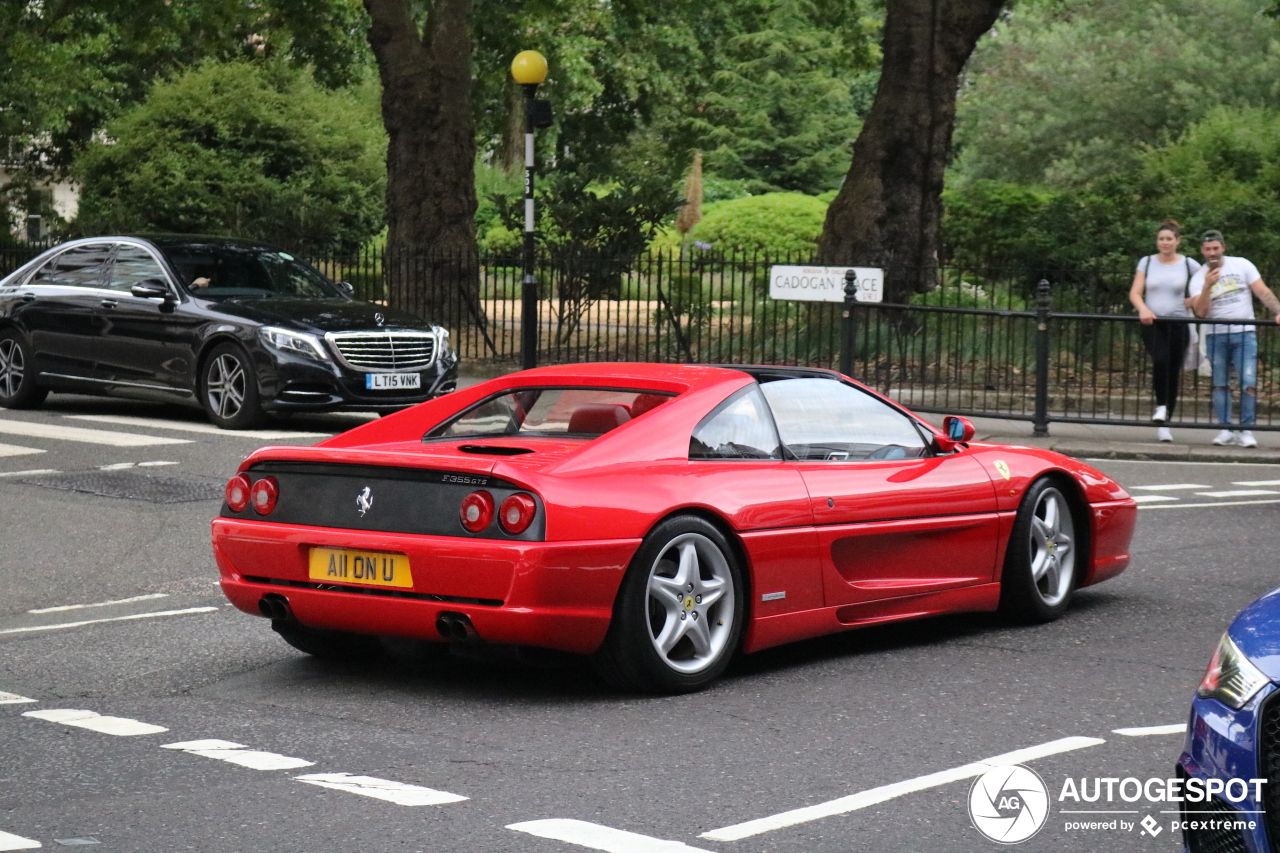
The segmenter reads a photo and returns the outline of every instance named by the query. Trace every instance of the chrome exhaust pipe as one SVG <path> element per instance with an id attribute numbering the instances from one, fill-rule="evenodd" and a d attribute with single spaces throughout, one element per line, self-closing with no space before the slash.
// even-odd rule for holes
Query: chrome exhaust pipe
<path id="1" fill-rule="evenodd" d="M 274 622 L 293 622 L 294 618 L 286 596 L 274 593 L 263 595 L 258 604 L 260 613 Z"/>
<path id="2" fill-rule="evenodd" d="M 462 642 L 479 637 L 468 616 L 464 614 L 446 611 L 439 614 L 436 621 L 436 629 L 441 637 L 452 642 Z"/>

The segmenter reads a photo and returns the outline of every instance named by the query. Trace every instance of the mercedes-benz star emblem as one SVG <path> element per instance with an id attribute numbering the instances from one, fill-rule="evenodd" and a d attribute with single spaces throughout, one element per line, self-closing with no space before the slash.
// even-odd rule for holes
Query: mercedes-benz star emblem
<path id="1" fill-rule="evenodd" d="M 385 319 L 384 315 L 380 312 L 375 312 L 374 317 L 375 324 L 379 326 L 384 326 Z"/>
<path id="2" fill-rule="evenodd" d="M 364 517 L 371 508 L 373 501 L 372 495 L 370 487 L 366 486 L 363 491 L 357 496 L 356 501 L 360 516 Z"/>

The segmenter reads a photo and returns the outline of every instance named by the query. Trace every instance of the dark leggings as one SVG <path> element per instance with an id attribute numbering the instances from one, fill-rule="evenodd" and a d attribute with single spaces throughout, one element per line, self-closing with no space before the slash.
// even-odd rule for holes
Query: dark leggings
<path id="1" fill-rule="evenodd" d="M 1143 344 L 1153 360 L 1152 380 L 1156 404 L 1166 406 L 1170 420 L 1177 402 L 1182 368 L 1189 343 L 1189 326 L 1183 323 L 1156 320 L 1150 325 L 1141 325 L 1140 331 Z"/>

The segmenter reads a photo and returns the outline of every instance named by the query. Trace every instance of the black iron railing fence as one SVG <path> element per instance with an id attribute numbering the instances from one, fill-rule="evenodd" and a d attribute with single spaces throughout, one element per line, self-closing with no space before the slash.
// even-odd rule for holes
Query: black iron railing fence
<path id="1" fill-rule="evenodd" d="M 1150 359 L 1142 346 L 1137 319 L 1127 297 L 1133 269 L 1106 271 L 942 268 L 931 275 L 932 289 L 903 301 L 857 305 L 852 375 L 917 410 L 1014 418 L 1037 422 L 1148 424 L 1154 407 Z M 808 258 L 689 250 L 651 253 L 621 261 L 585 252 L 546 254 L 537 257 L 539 363 L 618 361 L 758 363 L 836 367 L 840 361 L 841 303 L 777 301 L 768 297 L 769 269 L 775 264 L 808 262 Z M 351 282 L 359 298 L 392 305 L 446 326 L 466 366 L 491 371 L 514 370 L 521 363 L 521 271 L 519 255 L 486 257 L 399 255 L 373 249 L 356 255 L 311 258 L 314 265 L 333 279 Z M 1258 323 L 1258 429 L 1280 429 L 1280 327 L 1264 320 Z M 1182 393 L 1171 427 L 1214 427 L 1210 379 L 1203 368 L 1182 373 Z M 0 274 L 17 267 L 44 247 L 0 247 Z M 1043 279 L 1050 285 L 1038 304 L 1037 284 Z"/>

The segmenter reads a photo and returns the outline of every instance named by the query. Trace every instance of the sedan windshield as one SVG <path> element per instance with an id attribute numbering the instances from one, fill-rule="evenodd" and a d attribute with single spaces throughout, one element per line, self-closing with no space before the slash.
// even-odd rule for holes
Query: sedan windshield
<path id="1" fill-rule="evenodd" d="M 277 297 L 323 299 L 348 298 L 340 288 L 315 269 L 286 252 L 260 247 L 210 243 L 174 243 L 160 246 L 181 280 L 182 285 L 194 295 L 210 299 L 233 298 L 264 298 Z"/>
<path id="2" fill-rule="evenodd" d="M 538 435 L 599 436 L 665 403 L 674 395 L 647 390 L 577 387 L 567 388 L 533 387 L 510 390 L 482 401 L 424 435 L 424 441 L 472 437 L 526 436 Z"/>

